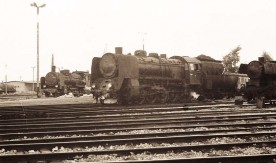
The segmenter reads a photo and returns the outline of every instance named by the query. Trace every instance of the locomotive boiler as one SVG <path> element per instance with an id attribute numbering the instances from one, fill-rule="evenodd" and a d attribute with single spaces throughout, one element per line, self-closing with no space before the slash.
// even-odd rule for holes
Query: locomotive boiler
<path id="1" fill-rule="evenodd" d="M 259 57 L 259 59 L 257 62 L 256 60 L 252 61 L 248 64 L 243 64 L 239 67 L 241 67 L 239 71 L 242 73 L 246 73 L 250 79 L 246 84 L 246 88 L 244 94 L 245 98 L 249 101 L 254 100 L 256 100 L 257 107 L 262 108 L 266 102 L 270 102 L 273 103 L 276 99 L 276 61 L 266 61 L 265 62 L 264 57 Z"/>
<path id="2" fill-rule="evenodd" d="M 122 52 L 122 48 L 115 48 L 115 53 L 106 53 L 101 58 L 97 57 L 93 58 L 91 70 L 91 85 L 93 94 L 98 97 L 100 96 L 102 99 L 111 98 L 117 99 L 117 103 L 127 103 L 125 104 L 136 103 L 140 104 L 147 103 L 156 103 L 179 102 L 189 101 L 193 98 L 192 93 L 198 94 L 201 99 L 206 96 L 215 97 L 219 94 L 227 90 L 235 90 L 237 79 L 235 76 L 223 75 L 223 67 L 221 62 L 217 61 L 205 60 L 183 56 L 175 56 L 167 58 L 165 54 L 150 53 L 147 55 L 146 51 L 140 50 L 135 51 L 134 55 L 124 55 Z"/>
<path id="3" fill-rule="evenodd" d="M 45 77 L 41 77 L 41 88 L 43 91 L 46 97 L 52 96 L 56 97 L 69 93 L 73 93 L 74 96 L 78 96 L 83 94 L 84 92 L 85 84 L 86 84 L 80 72 L 76 71 L 76 72 L 69 73 L 71 72 L 68 70 L 62 70 L 59 72 L 52 71 L 48 73 L 47 73 Z"/>

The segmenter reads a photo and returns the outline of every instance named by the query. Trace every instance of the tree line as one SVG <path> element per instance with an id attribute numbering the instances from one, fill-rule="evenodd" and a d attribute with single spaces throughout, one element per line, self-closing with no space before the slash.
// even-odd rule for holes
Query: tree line
<path id="1" fill-rule="evenodd" d="M 239 63 L 240 59 L 239 52 L 240 52 L 242 48 L 239 46 L 237 46 L 237 47 L 231 50 L 228 54 L 224 56 L 222 62 L 224 66 L 225 70 L 225 72 L 230 72 L 234 73 L 238 71 L 238 67 L 239 68 L 237 64 Z M 263 51 L 262 56 L 263 58 L 264 56 L 265 61 L 272 61 L 273 59 L 269 53 L 265 51 Z"/>

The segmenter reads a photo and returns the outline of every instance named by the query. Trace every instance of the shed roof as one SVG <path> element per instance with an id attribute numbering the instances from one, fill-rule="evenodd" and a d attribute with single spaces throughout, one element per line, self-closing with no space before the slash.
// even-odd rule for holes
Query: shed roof
<path id="1" fill-rule="evenodd" d="M 184 56 L 183 58 L 184 58 L 186 62 L 191 63 L 201 63 L 201 61 L 197 59 L 198 58 Z"/>

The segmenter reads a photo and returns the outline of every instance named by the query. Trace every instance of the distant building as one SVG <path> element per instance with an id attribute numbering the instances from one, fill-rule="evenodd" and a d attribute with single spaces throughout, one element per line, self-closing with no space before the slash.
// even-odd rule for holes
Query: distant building
<path id="1" fill-rule="evenodd" d="M 16 92 L 23 93 L 27 93 L 32 92 L 37 90 L 36 82 L 28 81 L 10 81 L 6 83 L 8 84 L 6 85 L 11 85 L 15 86 L 16 90 Z"/>

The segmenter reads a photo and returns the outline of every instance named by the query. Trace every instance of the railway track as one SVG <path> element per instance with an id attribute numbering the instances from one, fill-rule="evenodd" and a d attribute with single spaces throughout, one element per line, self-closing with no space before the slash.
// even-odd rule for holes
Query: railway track
<path id="1" fill-rule="evenodd" d="M 269 108 L 260 110 L 252 106 L 248 106 L 240 108 L 229 104 L 219 104 L 221 105 L 195 106 L 182 106 L 152 107 L 148 108 L 138 107 L 105 107 L 94 105 L 69 105 L 29 107 L 23 109 L 28 113 L 45 112 L 47 116 L 34 118 L 22 117 L 16 116 L 12 118 L 3 116 L 0 121 L 0 162 L 20 162 L 24 161 L 35 162 L 96 162 L 100 161 L 123 162 L 251 162 L 256 161 L 271 162 L 275 161 L 276 155 L 276 108 Z M 16 107 L 7 109 L 2 115 L 22 113 L 20 108 Z"/>
<path id="2" fill-rule="evenodd" d="M 75 115 L 78 110 L 78 114 L 83 113 L 83 114 L 95 112 L 96 111 L 92 110 L 91 111 L 91 106 L 97 110 L 96 112 L 100 112 L 98 108 L 100 108 L 100 111 L 104 114 L 106 114 L 106 112 L 116 112 L 124 110 L 130 110 L 134 109 L 136 111 L 140 109 L 145 110 L 144 108 L 157 108 L 161 106 L 159 105 L 155 105 L 131 106 L 127 107 L 113 106 L 106 106 L 91 104 L 85 104 L 87 105 L 81 104 L 65 104 L 67 105 L 61 104 L 57 104 L 59 105 L 51 105 L 29 106 L 12 106 L 0 107 L 1 112 L 0 115 L 1 119 L 6 119 L 10 118 L 13 119 L 17 117 L 21 118 L 25 118 L 27 117 L 31 118 L 38 117 L 58 115 L 60 113 L 73 114 Z M 183 104 L 170 104 L 166 105 L 166 107 L 170 107 L 172 109 L 187 109 L 194 105 L 198 106 L 199 104 L 201 107 L 197 107 L 198 109 L 214 107 L 219 107 L 217 106 L 224 107 L 233 106 L 232 104 L 233 102 L 228 101 L 230 102 L 221 102 L 215 103 L 211 102 L 201 103 L 188 103 L 183 106 Z M 204 105 L 208 105 L 209 106 L 204 106 Z M 221 103 L 221 105 L 217 104 Z M 184 106 L 187 105 L 189 106 Z"/>

